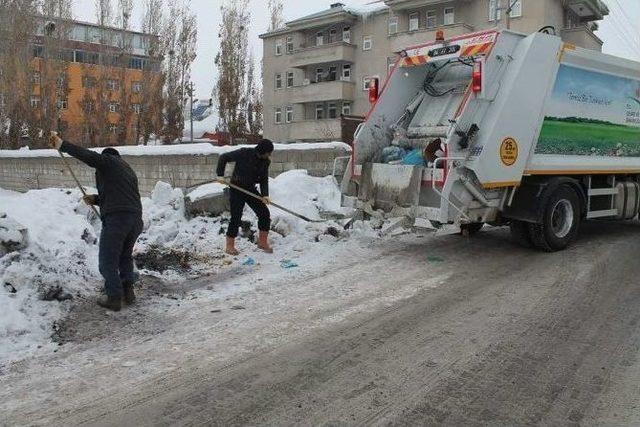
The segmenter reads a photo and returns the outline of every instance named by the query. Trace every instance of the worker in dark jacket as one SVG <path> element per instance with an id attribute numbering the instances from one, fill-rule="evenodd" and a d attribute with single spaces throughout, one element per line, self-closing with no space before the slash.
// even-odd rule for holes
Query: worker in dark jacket
<path id="1" fill-rule="evenodd" d="M 235 189 L 230 188 L 230 202 L 231 218 L 227 232 L 225 253 L 236 256 L 239 252 L 235 249 L 235 242 L 241 223 L 243 210 L 246 203 L 253 210 L 258 217 L 258 226 L 259 230 L 258 247 L 268 253 L 274 252 L 268 242 L 268 235 L 270 228 L 270 213 L 267 206 L 270 202 L 269 197 L 269 174 L 270 156 L 274 148 L 273 144 L 270 140 L 264 139 L 259 142 L 255 148 L 243 148 L 221 155 L 218 161 L 217 168 L 218 181 L 224 182 L 224 176 L 227 163 L 235 161 L 235 166 L 231 180 L 231 183 L 236 185 L 255 194 L 259 198 L 255 198 Z M 259 183 L 260 193 L 256 188 Z"/>
<path id="2" fill-rule="evenodd" d="M 134 271 L 132 253 L 134 245 L 143 228 L 142 209 L 136 174 L 114 148 L 106 148 L 99 153 L 74 145 L 62 139 L 53 131 L 48 141 L 51 146 L 74 157 L 96 170 L 95 175 L 98 194 L 83 197 L 86 204 L 99 206 L 102 223 L 102 228 L 99 245 L 99 270 L 105 280 L 106 295 L 98 299 L 99 306 L 118 312 L 121 308 L 123 298 L 126 304 L 135 303 L 134 283 L 137 276 Z"/>

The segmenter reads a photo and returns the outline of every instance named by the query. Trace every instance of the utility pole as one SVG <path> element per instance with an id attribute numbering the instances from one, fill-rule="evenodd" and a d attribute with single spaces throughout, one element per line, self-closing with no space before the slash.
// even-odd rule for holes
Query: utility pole
<path id="1" fill-rule="evenodd" d="M 190 82 L 188 87 L 189 91 L 190 99 L 190 142 L 192 143 L 194 142 L 193 133 L 193 97 L 194 87 L 193 82 Z"/>

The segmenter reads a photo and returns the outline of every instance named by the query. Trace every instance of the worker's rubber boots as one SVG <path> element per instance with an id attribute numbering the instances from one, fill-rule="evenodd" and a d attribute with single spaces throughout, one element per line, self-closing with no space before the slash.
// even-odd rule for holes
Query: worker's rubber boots
<path id="1" fill-rule="evenodd" d="M 133 287 L 133 283 L 129 282 L 124 282 L 122 283 L 123 289 L 123 299 L 125 303 L 125 304 L 130 305 L 134 304 L 136 299 L 135 293 Z"/>
<path id="2" fill-rule="evenodd" d="M 102 307 L 112 311 L 120 311 L 122 307 L 122 298 L 115 298 L 104 295 L 98 298 L 97 304 Z"/>
<path id="3" fill-rule="evenodd" d="M 239 253 L 235 247 L 235 239 L 236 238 L 227 236 L 226 238 L 226 242 L 225 253 L 232 256 L 239 255 Z"/>
<path id="4" fill-rule="evenodd" d="M 268 234 L 270 234 L 266 231 L 259 231 L 258 246 L 260 249 L 267 253 L 273 253 L 273 249 L 271 247 L 268 242 Z"/>

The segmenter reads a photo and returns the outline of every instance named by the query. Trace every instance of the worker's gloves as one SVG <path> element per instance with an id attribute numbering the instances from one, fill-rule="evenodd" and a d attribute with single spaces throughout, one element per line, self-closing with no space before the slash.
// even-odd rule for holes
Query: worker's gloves
<path id="1" fill-rule="evenodd" d="M 266 196 L 267 197 L 262 197 L 262 200 L 265 205 L 269 205 L 271 204 L 271 200 L 270 197 Z"/>
<path id="2" fill-rule="evenodd" d="M 63 141 L 58 135 L 57 132 L 52 131 L 50 134 L 48 141 L 51 148 L 53 148 L 59 151 Z"/>
<path id="3" fill-rule="evenodd" d="M 97 205 L 98 203 L 98 196 L 96 195 L 90 194 L 92 195 L 86 194 L 88 195 L 83 196 L 83 201 L 88 205 Z"/>

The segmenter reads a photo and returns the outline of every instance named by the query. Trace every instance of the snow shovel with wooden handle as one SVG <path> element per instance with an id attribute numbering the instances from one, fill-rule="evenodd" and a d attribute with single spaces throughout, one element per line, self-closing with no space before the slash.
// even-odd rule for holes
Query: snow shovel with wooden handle
<path id="1" fill-rule="evenodd" d="M 57 150 L 63 162 L 73 178 L 77 185 L 83 196 L 83 197 L 87 197 L 88 195 L 76 176 L 71 167 L 67 159 L 59 149 Z M 89 206 L 98 218 L 101 220 L 100 214 L 98 212 L 94 205 L 89 205 Z"/>
<path id="2" fill-rule="evenodd" d="M 186 187 L 188 189 L 196 187 L 202 185 L 213 183 L 218 183 L 229 186 L 229 187 L 241 192 L 261 201 L 263 203 L 274 206 L 278 209 L 290 214 L 307 222 L 314 223 L 325 222 L 321 220 L 313 220 L 305 216 L 291 210 L 278 204 L 273 202 L 265 203 L 263 198 L 253 193 L 226 180 L 220 179 L 215 179 L 213 180 L 207 181 L 196 184 Z"/>

